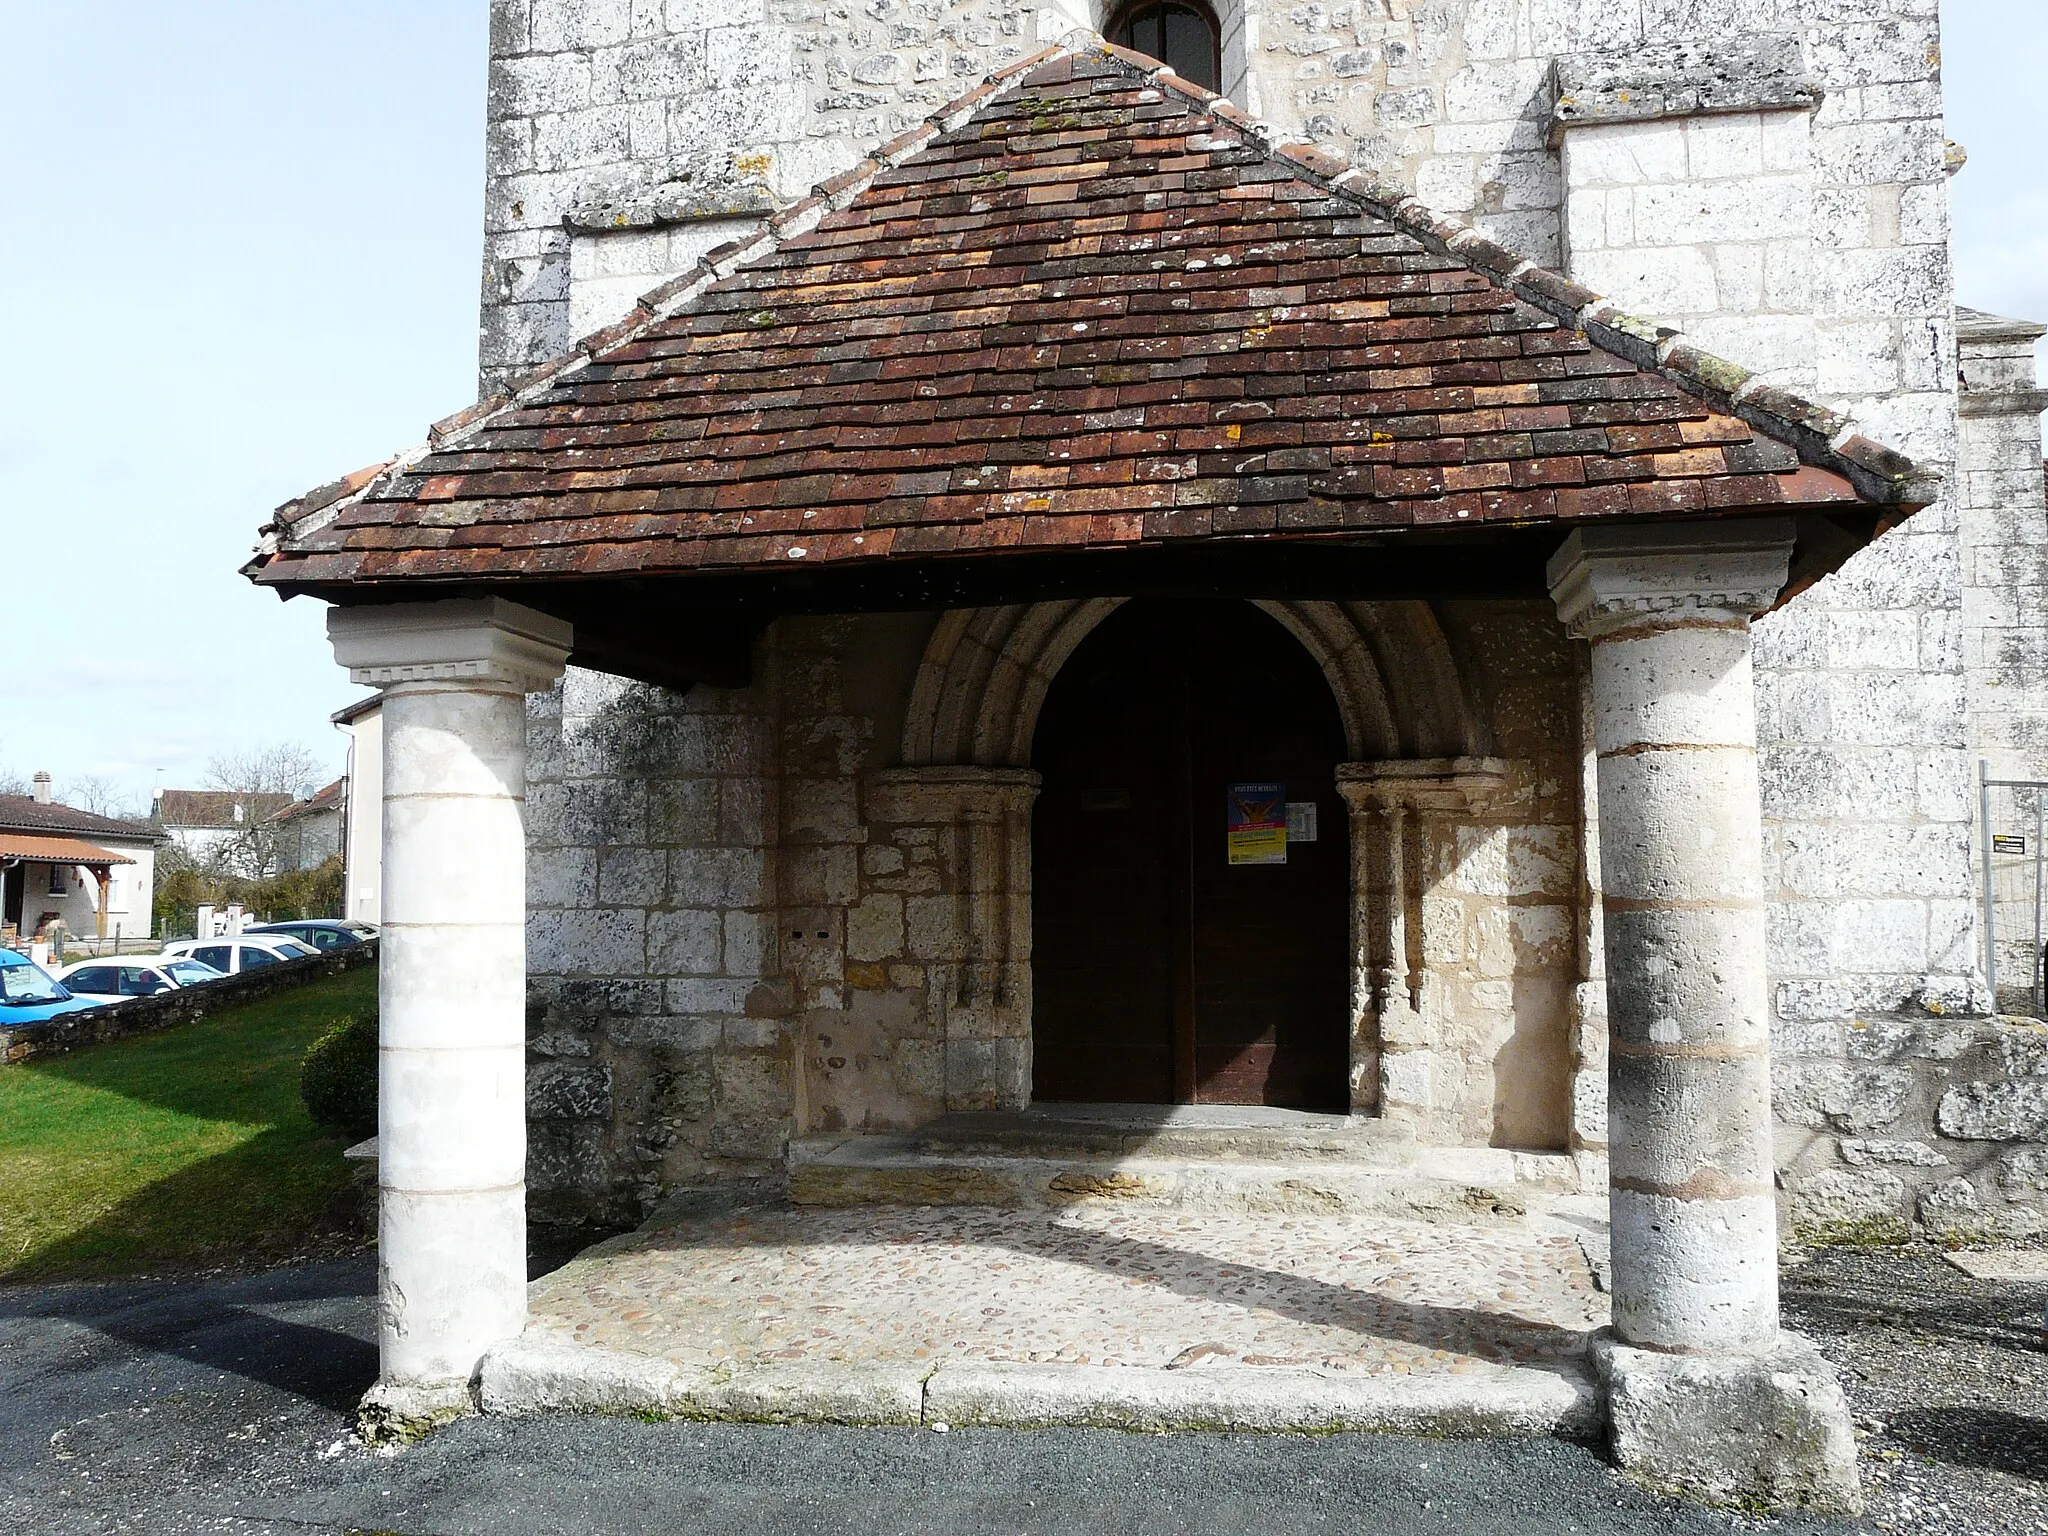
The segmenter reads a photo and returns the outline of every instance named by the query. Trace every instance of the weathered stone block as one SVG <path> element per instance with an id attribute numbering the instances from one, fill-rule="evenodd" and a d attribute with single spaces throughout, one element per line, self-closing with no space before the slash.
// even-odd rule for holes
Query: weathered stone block
<path id="1" fill-rule="evenodd" d="M 648 918 L 647 949 L 649 972 L 661 976 L 714 974 L 720 969 L 721 914 L 706 910 L 652 912 Z"/>
<path id="2" fill-rule="evenodd" d="M 1903 1178 L 1885 1169 L 1833 1169 L 1796 1181 L 1790 1196 L 1787 1215 L 1793 1232 L 1806 1240 L 1825 1242 L 1881 1240 L 1903 1241 L 1908 1235 L 1908 1190 Z"/>
<path id="3" fill-rule="evenodd" d="M 1765 1356 L 1674 1356 L 1630 1348 L 1605 1335 L 1595 1339 L 1593 1357 L 1608 1411 L 1610 1452 L 1621 1469 L 1653 1486 L 1718 1503 L 1805 1509 L 1844 1516 L 1861 1513 L 1862 1499 L 1849 1412 L 1832 1367 L 1807 1340 L 1783 1332 L 1775 1349 Z"/>
<path id="4" fill-rule="evenodd" d="M 2007 1241 L 2036 1235 L 2048 1229 L 2048 1214 L 2031 1205 L 1986 1206 L 1969 1180 L 1956 1176 L 1923 1191 L 1918 1201 L 1920 1221 L 1930 1238 L 1953 1243 L 1971 1243 Z"/>
<path id="5" fill-rule="evenodd" d="M 1877 1164 L 1922 1167 L 1946 1166 L 1950 1160 L 1939 1151 L 1925 1142 L 1916 1140 L 1876 1139 L 1844 1137 L 1839 1144 L 1842 1156 L 1850 1165 L 1859 1167 Z"/>
<path id="6" fill-rule="evenodd" d="M 1999 1186 L 2006 1199 L 2014 1201 L 2038 1201 L 2048 1196 L 2048 1147 L 2025 1147 L 2006 1153 L 2001 1160 Z"/>
<path id="7" fill-rule="evenodd" d="M 556 1061 L 533 1064 L 527 1072 L 527 1112 L 530 1119 L 604 1119 L 610 1115 L 612 1103 L 612 1075 L 609 1066 L 594 1063 L 574 1064 Z"/>
<path id="8" fill-rule="evenodd" d="M 2032 1141 L 2048 1139 L 2048 1079 L 2028 1079 L 2013 1081 L 1972 1083 L 1951 1089 L 1941 1097 L 1936 1121 L 1943 1134 L 1959 1140 Z"/>
<path id="9" fill-rule="evenodd" d="M 1773 1066 L 1773 1101 L 1778 1118 L 1790 1124 L 1855 1132 L 1878 1130 L 1894 1123 L 1904 1111 L 1913 1089 L 1913 1076 L 1907 1069 L 1884 1067 L 1853 1068 L 1842 1062 L 1819 1060 L 1776 1061 Z"/>

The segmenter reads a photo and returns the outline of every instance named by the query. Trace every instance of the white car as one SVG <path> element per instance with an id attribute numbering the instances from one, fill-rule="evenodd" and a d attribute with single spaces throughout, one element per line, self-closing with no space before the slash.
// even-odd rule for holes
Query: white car
<path id="1" fill-rule="evenodd" d="M 89 959 L 73 963 L 61 971 L 58 978 L 74 995 L 98 1002 L 117 1002 L 126 998 L 148 996 L 220 979 L 225 973 L 195 959 L 180 957 L 127 955 Z"/>
<path id="2" fill-rule="evenodd" d="M 305 943 L 279 935 L 257 936 L 244 935 L 236 937 L 179 940 L 164 945 L 163 958 L 188 957 L 229 975 L 314 955 L 319 951 Z"/>

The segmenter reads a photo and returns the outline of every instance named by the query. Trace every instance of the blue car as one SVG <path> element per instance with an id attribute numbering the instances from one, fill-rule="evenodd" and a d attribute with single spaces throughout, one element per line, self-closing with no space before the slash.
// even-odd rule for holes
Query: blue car
<path id="1" fill-rule="evenodd" d="M 29 1023 L 100 1006 L 92 1000 L 75 996 L 40 967 L 16 951 L 0 948 L 0 1026 Z"/>

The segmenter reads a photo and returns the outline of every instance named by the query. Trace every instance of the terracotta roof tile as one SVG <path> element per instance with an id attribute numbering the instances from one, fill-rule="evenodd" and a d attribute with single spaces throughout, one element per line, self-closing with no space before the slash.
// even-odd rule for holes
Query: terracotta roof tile
<path id="1" fill-rule="evenodd" d="M 412 460 L 291 505 L 252 575 L 290 586 L 724 569 L 949 553 L 1326 533 L 1466 522 L 1569 520 L 1856 502 L 1916 506 L 1925 488 L 1910 461 L 1857 437 L 1826 409 L 1758 385 L 1745 373 L 1301 145 L 1275 149 L 1234 109 L 1126 52 L 1099 45 L 1058 49 L 1011 70 L 818 189 L 814 197 L 645 298 L 640 309 L 494 399 L 446 420 Z"/>

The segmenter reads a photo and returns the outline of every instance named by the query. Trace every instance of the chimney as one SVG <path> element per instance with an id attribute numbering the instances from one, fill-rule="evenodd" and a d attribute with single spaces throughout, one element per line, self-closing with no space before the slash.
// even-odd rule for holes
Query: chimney
<path id="1" fill-rule="evenodd" d="M 52 776 L 46 771 L 39 771 L 32 778 L 32 794 L 34 802 L 41 805 L 48 805 L 52 803 Z"/>

